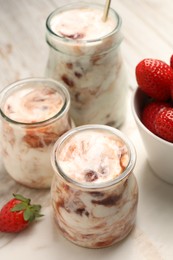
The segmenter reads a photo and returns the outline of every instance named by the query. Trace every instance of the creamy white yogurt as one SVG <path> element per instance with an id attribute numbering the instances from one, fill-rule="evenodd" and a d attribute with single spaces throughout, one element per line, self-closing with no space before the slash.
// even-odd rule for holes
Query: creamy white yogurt
<path id="1" fill-rule="evenodd" d="M 59 112 L 60 111 L 62 107 L 64 102 L 63 98 L 58 91 L 55 90 L 55 89 L 48 86 L 46 87 L 43 85 L 35 88 L 34 83 L 33 86 L 27 86 L 12 93 L 6 100 L 4 105 L 3 110 L 6 116 L 15 121 L 25 123 L 29 123 L 40 122 L 49 119 Z"/>
<path id="2" fill-rule="evenodd" d="M 134 226 L 138 199 L 138 189 L 136 180 L 132 171 L 135 163 L 135 154 L 134 150 L 127 140 L 122 138 L 120 134 L 111 130 L 112 128 L 105 128 L 105 126 L 95 126 L 89 125 L 80 127 L 70 131 L 61 137 L 55 144 L 52 155 L 52 163 L 55 173 L 52 184 L 51 193 L 54 216 L 57 225 L 64 236 L 72 242 L 84 247 L 95 248 L 99 248 L 109 246 L 120 241 L 126 237 Z"/>
<path id="3" fill-rule="evenodd" d="M 50 187 L 53 175 L 53 172 L 50 161 L 50 153 L 54 143 L 63 133 L 71 129 L 71 122 L 68 114 L 69 106 L 69 96 L 67 91 L 63 86 L 52 80 L 31 79 L 18 82 L 4 89 L 1 94 L 1 130 L 0 134 L 2 147 L 2 155 L 5 168 L 14 180 L 22 184 L 32 188 L 46 188 Z"/>
<path id="4" fill-rule="evenodd" d="M 89 182 L 93 182 L 97 183 L 102 182 L 113 180 L 121 174 L 127 166 L 129 161 L 129 157 L 128 150 L 124 142 L 119 138 L 108 133 L 104 133 L 97 131 L 85 131 L 71 137 L 65 144 L 63 148 L 60 153 L 57 154 L 58 158 L 59 164 L 61 168 L 69 177 L 78 182 L 83 182 L 81 183 Z"/>
<path id="5" fill-rule="evenodd" d="M 71 98 L 71 105 L 70 112 L 76 126 L 87 124 L 105 124 L 118 127 L 124 122 L 126 107 L 127 90 L 128 84 L 124 64 L 120 50 L 120 45 L 122 40 L 121 27 L 121 19 L 113 9 L 110 9 L 108 18 L 106 22 L 102 22 L 103 12 L 103 6 L 99 5 L 85 4 L 80 3 L 74 4 L 55 10 L 50 16 L 47 21 L 47 31 L 46 38 L 50 48 L 50 52 L 46 70 L 46 75 L 62 82 L 68 88 Z"/>
<path id="6" fill-rule="evenodd" d="M 105 23 L 103 20 L 103 12 L 101 9 L 85 8 L 81 8 L 77 9 L 74 9 L 66 11 L 63 12 L 59 14 L 52 19 L 50 24 L 53 32 L 60 36 L 73 39 L 92 40 L 102 37 L 103 37 L 108 34 L 114 30 L 117 24 L 115 20 L 111 17 L 109 16 Z"/>

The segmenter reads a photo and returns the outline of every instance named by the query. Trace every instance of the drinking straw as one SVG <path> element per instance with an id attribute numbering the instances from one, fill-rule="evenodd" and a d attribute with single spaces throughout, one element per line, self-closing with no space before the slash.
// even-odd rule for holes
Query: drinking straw
<path id="1" fill-rule="evenodd" d="M 112 0 L 106 0 L 105 9 L 104 7 L 103 21 L 106 22 L 108 15 L 110 7 L 111 1 Z"/>

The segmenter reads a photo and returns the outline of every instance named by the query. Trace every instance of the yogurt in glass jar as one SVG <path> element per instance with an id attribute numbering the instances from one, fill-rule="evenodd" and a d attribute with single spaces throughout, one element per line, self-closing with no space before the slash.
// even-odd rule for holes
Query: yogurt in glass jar
<path id="1" fill-rule="evenodd" d="M 50 161 L 50 155 L 53 145 L 58 138 L 72 127 L 71 121 L 69 115 L 70 97 L 66 88 L 61 84 L 51 79 L 39 78 L 32 78 L 28 79 L 25 79 L 12 84 L 1 91 L 0 96 L 1 134 L 2 158 L 6 169 L 13 179 L 22 184 L 32 188 L 48 188 L 51 184 L 53 173 Z"/>
<path id="2" fill-rule="evenodd" d="M 118 130 L 108 126 L 98 125 L 85 125 L 71 130 L 66 133 L 55 143 L 51 159 L 55 173 L 52 184 L 51 191 L 54 218 L 58 228 L 65 238 L 80 246 L 91 248 L 100 248 L 109 246 L 122 240 L 127 236 L 134 226 L 136 216 L 138 197 L 138 186 L 133 171 L 136 160 L 136 154 L 133 146 L 129 140 Z"/>
<path id="3" fill-rule="evenodd" d="M 70 113 L 74 121 L 76 126 L 87 124 L 104 124 L 116 127 L 120 127 L 123 123 L 125 118 L 128 82 L 120 47 L 123 38 L 121 32 L 121 27 L 122 21 L 120 16 L 114 9 L 110 8 L 108 17 L 105 23 L 103 20 L 103 12 L 104 6 L 97 4 L 90 4 L 89 3 L 73 3 L 59 8 L 52 12 L 47 19 L 46 26 L 47 26 L 46 37 L 47 42 L 50 48 L 46 72 L 46 76 L 53 78 L 64 83 L 69 91 L 71 98 L 71 104 Z"/>

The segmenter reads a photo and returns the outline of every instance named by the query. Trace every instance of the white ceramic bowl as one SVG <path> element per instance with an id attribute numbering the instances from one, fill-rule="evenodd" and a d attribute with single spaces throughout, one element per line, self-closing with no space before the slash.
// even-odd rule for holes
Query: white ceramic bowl
<path id="1" fill-rule="evenodd" d="M 144 126 L 140 119 L 141 115 L 141 112 L 146 102 L 147 98 L 147 96 L 141 91 L 139 87 L 134 91 L 132 99 L 132 112 L 139 131 L 145 148 L 147 153 L 147 158 L 150 165 L 155 174 L 163 180 L 167 182 L 168 183 L 173 184 L 173 143 L 168 142 L 162 139 L 155 135 Z"/>

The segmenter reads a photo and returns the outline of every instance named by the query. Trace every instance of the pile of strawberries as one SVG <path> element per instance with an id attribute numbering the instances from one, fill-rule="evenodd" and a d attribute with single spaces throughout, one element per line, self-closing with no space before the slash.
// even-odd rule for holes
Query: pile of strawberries
<path id="1" fill-rule="evenodd" d="M 153 133 L 166 141 L 173 142 L 173 54 L 170 59 L 170 66 L 164 62 L 160 60 L 154 59 L 145 59 L 138 63 L 136 67 L 136 79 L 139 87 L 148 97 L 148 101 L 145 106 L 142 112 L 141 119 L 142 123 Z"/>

